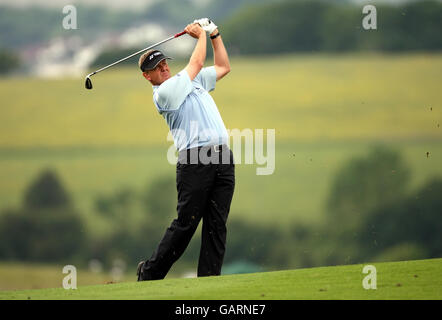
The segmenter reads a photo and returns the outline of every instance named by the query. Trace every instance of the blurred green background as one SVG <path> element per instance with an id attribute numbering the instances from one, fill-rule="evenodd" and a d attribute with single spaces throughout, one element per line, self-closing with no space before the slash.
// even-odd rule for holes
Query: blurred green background
<path id="1" fill-rule="evenodd" d="M 78 2 L 79 30 L 62 30 L 62 6 L 16 8 L 4 3 L 0 6 L 1 28 L 0 99 L 0 290 L 61 286 L 63 265 L 73 264 L 80 270 L 79 285 L 120 281 L 134 281 L 137 262 L 150 256 L 176 213 L 175 167 L 167 162 L 167 152 L 173 142 L 167 140 L 168 127 L 153 105 L 151 85 L 142 78 L 135 59 L 93 77 L 94 90 L 84 90 L 84 77 L 61 70 L 57 79 L 32 73 L 34 61 L 29 59 L 30 49 L 53 38 L 76 36 L 86 43 L 107 29 L 115 33 L 145 21 L 166 24 L 175 32 L 199 16 L 209 16 L 217 23 L 231 57 L 232 72 L 218 84 L 213 96 L 228 129 L 276 129 L 275 170 L 272 175 L 256 175 L 259 164 L 244 164 L 244 152 L 235 156 L 243 160 L 236 168 L 236 188 L 228 223 L 228 240 L 223 273 L 236 273 L 367 262 L 442 257 L 442 135 L 440 125 L 442 118 L 442 54 L 442 3 L 433 1 L 414 1 L 392 5 L 387 1 L 377 5 L 377 30 L 362 29 L 363 3 L 350 1 L 245 1 L 218 2 L 166 1 L 161 3 L 153 1 L 146 8 L 133 11 L 88 6 Z M 176 263 L 168 277 L 194 276 L 198 258 L 200 238 L 198 230 L 183 257 Z M 139 49 L 107 47 L 90 64 L 91 71 Z M 187 47 L 170 64 L 174 74 L 183 68 L 193 47 Z M 48 22 L 35 25 L 36 16 Z"/>

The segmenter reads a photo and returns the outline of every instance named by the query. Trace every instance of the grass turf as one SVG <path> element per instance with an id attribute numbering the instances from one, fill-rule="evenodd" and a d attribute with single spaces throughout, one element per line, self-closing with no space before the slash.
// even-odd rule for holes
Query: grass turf
<path id="1" fill-rule="evenodd" d="M 79 287 L 75 290 L 66 290 L 62 288 L 0 292 L 0 299 L 44 299 L 48 300 L 57 299 L 79 299 L 83 300 L 96 299 L 110 300 L 114 299 L 181 300 L 246 300 L 328 299 L 371 299 L 375 300 L 388 299 L 408 299 L 412 300 L 429 299 L 442 299 L 442 259 L 376 263 L 369 263 L 377 268 L 377 289 L 367 290 L 363 288 L 362 281 L 368 275 L 361 272 L 366 264 L 314 268 L 213 277 L 189 279 L 169 279 L 145 282 L 128 282 L 122 283 Z"/>

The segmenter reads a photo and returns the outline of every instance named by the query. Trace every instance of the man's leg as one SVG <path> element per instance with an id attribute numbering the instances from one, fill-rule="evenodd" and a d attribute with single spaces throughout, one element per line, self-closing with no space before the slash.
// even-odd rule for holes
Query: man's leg
<path id="1" fill-rule="evenodd" d="M 177 209 L 178 217 L 172 222 L 152 256 L 144 265 L 142 269 L 143 276 L 143 280 L 151 280 L 162 279 L 165 277 L 172 266 L 181 256 L 187 247 L 199 223 L 206 208 L 207 201 L 215 175 L 215 170 L 210 166 L 206 166 L 195 164 L 177 164 L 177 182 L 178 200 Z"/>
<path id="2" fill-rule="evenodd" d="M 235 181 L 233 158 L 232 154 L 230 164 L 225 164 L 213 165 L 217 168 L 214 187 L 209 196 L 207 209 L 203 216 L 203 220 L 201 246 L 198 268 L 198 277 L 207 276 L 220 275 L 225 252 L 226 238 L 227 231 L 226 226 L 227 220 L 234 191 Z M 229 150 L 222 152 L 231 152 Z"/>

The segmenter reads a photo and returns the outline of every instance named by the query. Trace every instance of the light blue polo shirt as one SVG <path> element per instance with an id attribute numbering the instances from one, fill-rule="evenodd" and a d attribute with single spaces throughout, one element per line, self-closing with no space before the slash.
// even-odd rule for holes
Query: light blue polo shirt
<path id="1" fill-rule="evenodd" d="M 223 144 L 228 144 L 228 134 L 218 109 L 214 101 L 209 92 L 214 90 L 216 82 L 216 71 L 214 66 L 211 67 L 203 68 L 197 76 L 191 81 L 187 71 L 183 70 L 174 76 L 164 82 L 159 86 L 153 86 L 153 99 L 158 112 L 163 116 L 167 123 L 173 136 L 175 145 L 178 151 L 196 147 Z"/>

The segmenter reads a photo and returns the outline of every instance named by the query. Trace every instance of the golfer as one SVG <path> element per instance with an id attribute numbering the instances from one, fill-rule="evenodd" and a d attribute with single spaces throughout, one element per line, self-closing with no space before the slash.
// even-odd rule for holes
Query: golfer
<path id="1" fill-rule="evenodd" d="M 139 58 L 139 64 L 144 76 L 153 86 L 153 101 L 158 111 L 165 119 L 174 138 L 174 143 L 178 151 L 178 161 L 176 167 L 176 182 L 178 198 L 177 209 L 177 217 L 167 229 L 157 248 L 148 260 L 140 262 L 137 269 L 138 281 L 163 279 L 173 265 L 180 257 L 187 247 L 201 220 L 203 224 L 200 253 L 197 273 L 198 277 L 220 275 L 225 252 L 226 238 L 226 224 L 234 191 L 235 180 L 233 156 L 228 146 L 228 134 L 217 107 L 209 92 L 214 90 L 216 82 L 224 77 L 230 70 L 228 55 L 216 25 L 208 18 L 196 20 L 185 28 L 186 33 L 198 40 L 186 68 L 172 77 L 166 59 L 171 59 L 158 50 L 152 50 L 145 53 Z M 213 51 L 214 65 L 203 69 L 206 56 L 206 32 L 210 35 Z"/>

